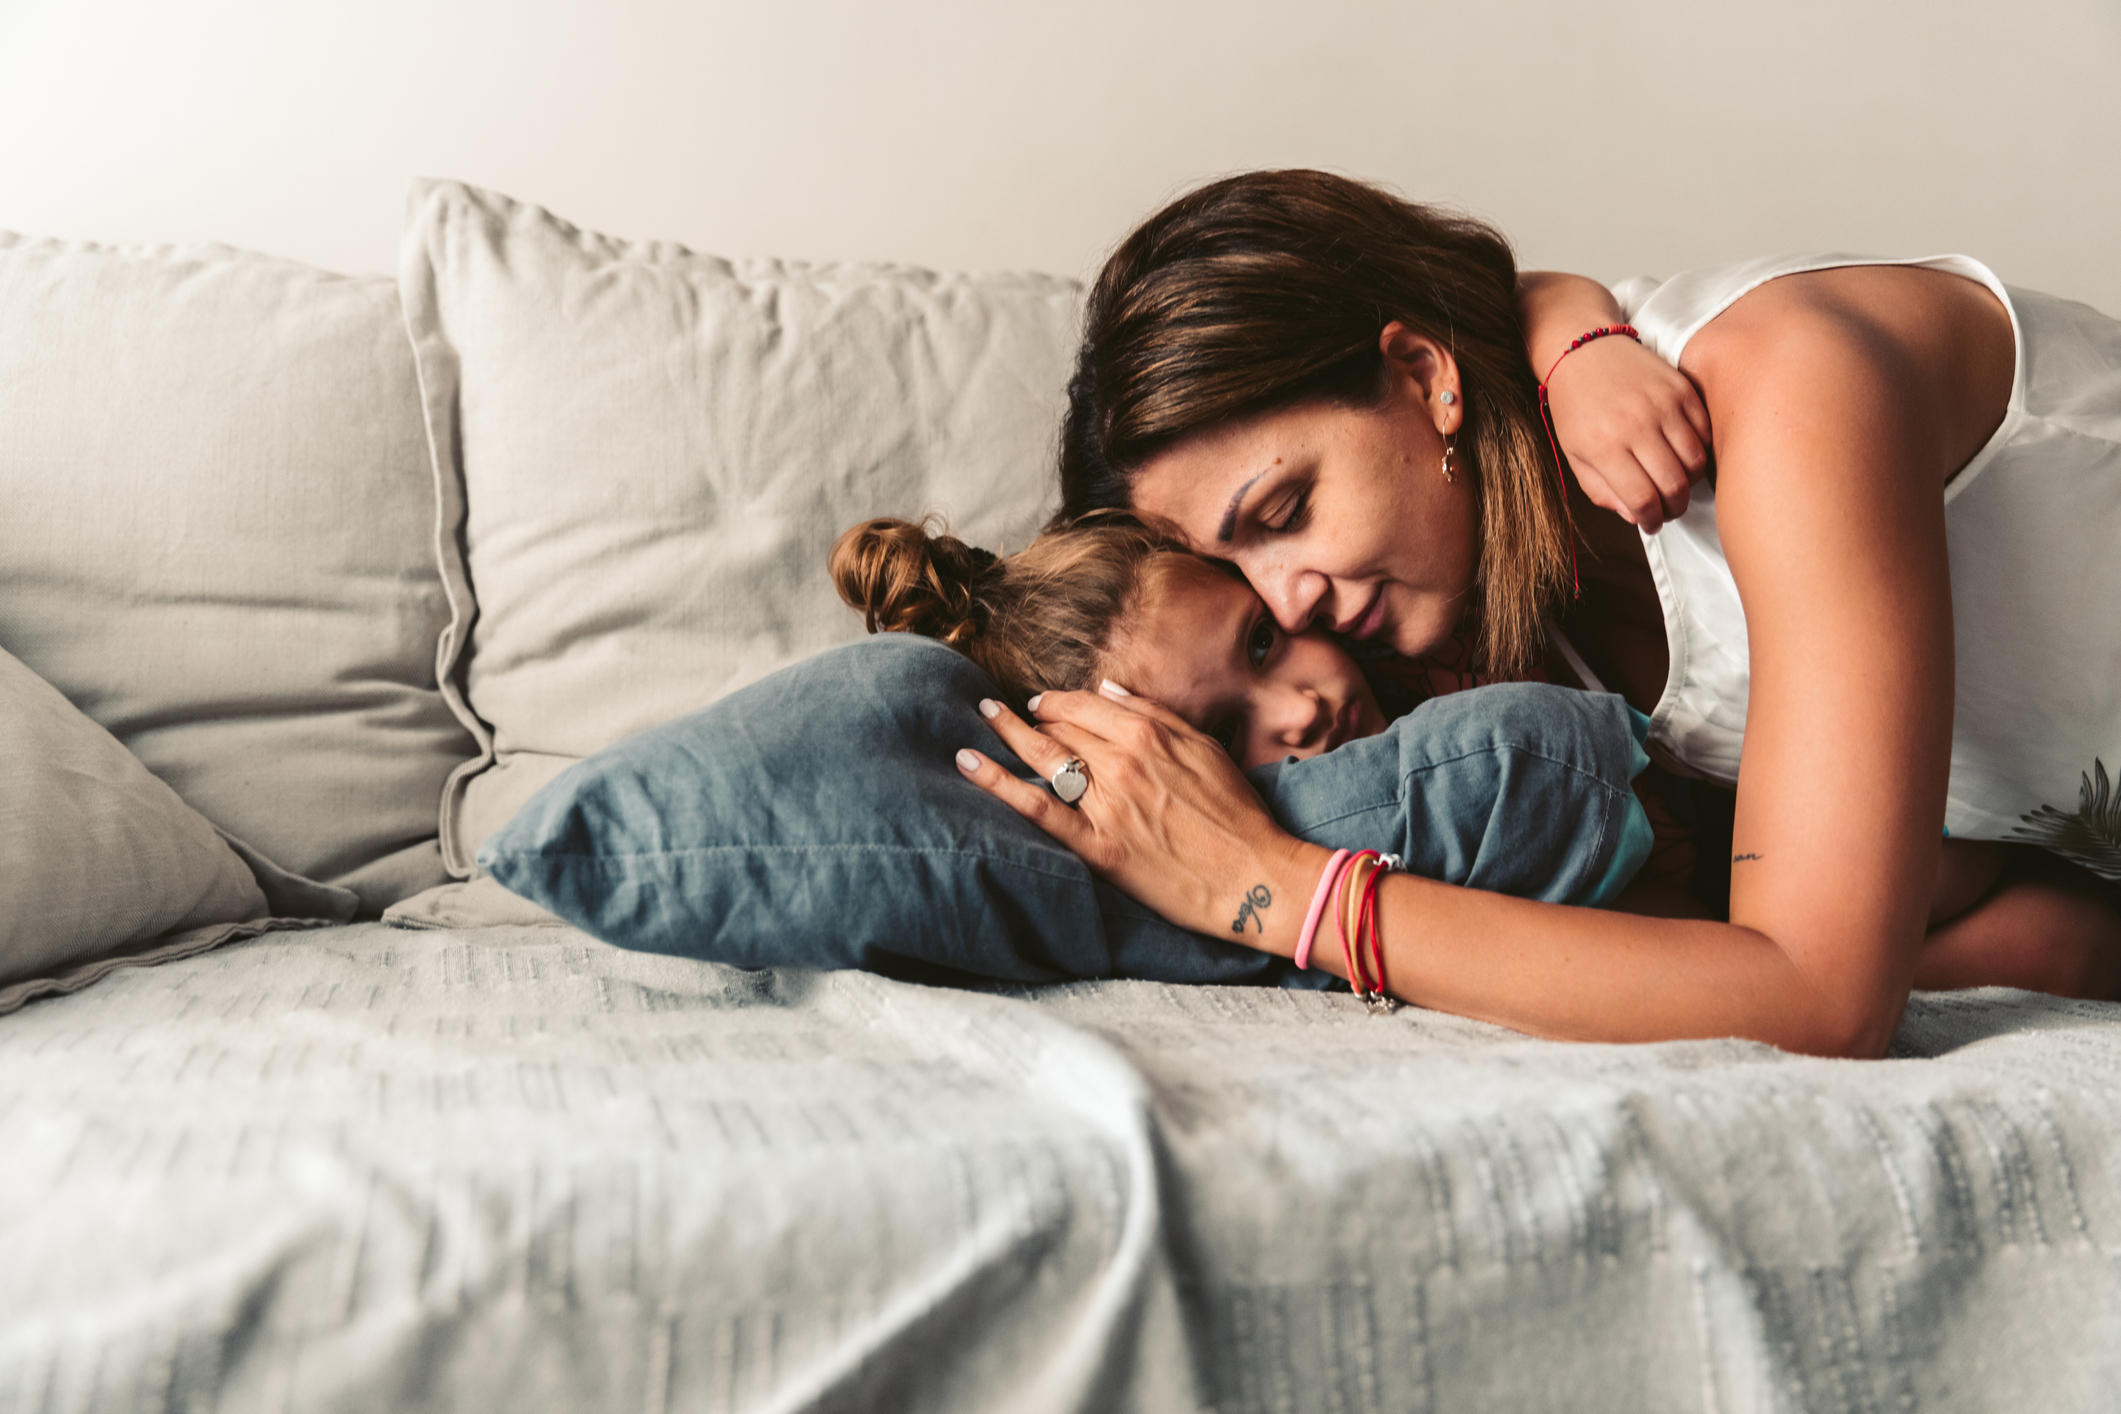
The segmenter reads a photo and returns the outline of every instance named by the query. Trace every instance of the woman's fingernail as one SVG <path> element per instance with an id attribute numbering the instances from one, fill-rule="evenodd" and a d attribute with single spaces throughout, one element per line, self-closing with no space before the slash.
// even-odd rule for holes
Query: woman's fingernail
<path id="1" fill-rule="evenodd" d="M 1044 694 L 1042 693 L 1028 699 L 1026 706 L 1030 712 L 1036 713 L 1043 699 Z"/>
<path id="2" fill-rule="evenodd" d="M 1000 714 L 1001 708 L 1000 704 L 992 699 L 981 699 L 978 704 L 978 709 L 982 716 L 990 720 L 996 718 Z"/>
<path id="3" fill-rule="evenodd" d="M 982 763 L 980 756 L 974 751 L 967 749 L 961 749 L 956 754 L 956 763 L 960 770 L 968 774 L 976 773 Z"/>
<path id="4" fill-rule="evenodd" d="M 1100 692 L 1111 698 L 1120 699 L 1133 696 L 1128 690 L 1109 679 L 1103 679 L 1100 684 Z"/>

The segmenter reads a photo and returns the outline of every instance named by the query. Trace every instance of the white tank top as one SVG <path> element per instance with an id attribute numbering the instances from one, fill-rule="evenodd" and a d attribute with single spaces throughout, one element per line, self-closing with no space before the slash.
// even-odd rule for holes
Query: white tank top
<path id="1" fill-rule="evenodd" d="M 1623 284 L 1614 291 L 1648 347 L 1676 366 L 1691 336 L 1743 294 L 1780 275 L 1855 265 L 1914 265 L 1961 275 L 1991 289 L 2010 314 L 2018 349 L 2008 411 L 1991 439 L 1944 487 L 1956 663 L 1953 743 L 1945 826 L 1951 836 L 2039 843 L 2110 878 L 2121 878 L 2121 796 L 2108 779 L 2121 771 L 2121 324 L 2086 305 L 2004 286 L 1985 265 L 1960 255 L 1901 261 L 1825 254 L 1764 259 Z M 1687 514 L 1643 540 L 1664 613 L 1670 658 L 1669 680 L 1652 718 L 1650 742 L 1655 753 L 1703 777 L 1731 784 L 1737 780 L 1749 693 L 1748 627 L 1718 536 L 1713 488 L 1697 484 Z"/>

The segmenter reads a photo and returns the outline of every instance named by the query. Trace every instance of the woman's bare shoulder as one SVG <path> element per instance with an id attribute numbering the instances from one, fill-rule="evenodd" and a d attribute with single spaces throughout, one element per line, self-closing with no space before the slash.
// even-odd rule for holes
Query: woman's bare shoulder
<path id="1" fill-rule="evenodd" d="M 2005 416 L 2014 376 L 2016 345 L 2009 313 L 1989 289 L 1960 275 L 1912 266 L 1850 266 L 1778 277 L 1748 292 L 1695 334 L 1682 355 L 1681 367 L 1701 388 L 1719 427 L 1723 418 L 1719 403 L 1735 412 L 1815 378 L 1856 376 L 1898 402 L 1936 432 L 1946 478 L 1978 451 Z"/>

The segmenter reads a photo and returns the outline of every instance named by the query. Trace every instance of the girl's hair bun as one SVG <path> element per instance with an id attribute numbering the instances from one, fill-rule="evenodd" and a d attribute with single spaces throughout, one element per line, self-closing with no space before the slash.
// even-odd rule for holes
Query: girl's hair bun
<path id="1" fill-rule="evenodd" d="M 963 649 L 985 629 L 988 615 L 982 594 L 996 575 L 997 555 L 947 534 L 933 516 L 921 522 L 884 517 L 857 524 L 842 534 L 830 554 L 829 571 L 841 598 L 863 613 L 869 632 L 914 632 Z"/>
<path id="2" fill-rule="evenodd" d="M 1150 580 L 1187 568 L 1211 574 L 1170 533 L 1121 513 L 1097 513 L 1074 527 L 1046 531 L 1016 555 L 1001 557 L 944 533 L 939 522 L 880 518 L 858 524 L 841 535 L 829 557 L 829 570 L 840 596 L 863 614 L 870 632 L 910 632 L 939 640 L 964 654 L 989 675 L 1004 696 L 1019 702 L 1039 692 L 1082 690 L 1097 683 L 1113 640 Z"/>

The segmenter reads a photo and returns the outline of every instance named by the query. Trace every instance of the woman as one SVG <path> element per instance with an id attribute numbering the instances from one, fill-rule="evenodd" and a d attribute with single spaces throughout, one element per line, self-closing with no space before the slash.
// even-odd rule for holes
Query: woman
<path id="1" fill-rule="evenodd" d="M 2121 749 L 2121 695 L 2109 608 L 2074 664 L 2024 649 L 2055 641 L 2070 584 L 2121 602 L 2108 552 L 2121 517 L 2121 336 L 2082 307 L 2005 292 L 1970 261 L 1946 270 L 1873 265 L 1680 277 L 1653 334 L 1706 406 L 1675 376 L 1658 394 L 1604 407 L 1600 388 L 1641 382 L 1651 352 L 1616 334 L 1523 348 L 1518 297 L 1533 328 L 1610 329 L 1620 312 L 1591 282 L 1542 276 L 1519 288 L 1507 246 L 1490 231 L 1322 173 L 1234 177 L 1180 199 L 1121 244 L 1093 292 L 1063 440 L 1064 516 L 1118 503 L 1174 523 L 1192 548 L 1234 561 L 1287 630 L 1316 622 L 1417 655 L 1473 614 L 1493 664 L 1524 663 L 1537 648 L 1541 610 L 1561 605 L 1586 657 L 1656 723 L 1678 764 L 1736 776 L 1729 921 L 1645 919 L 1526 903 L 1394 875 L 1377 893 L 1389 977 L 1404 999 L 1553 1036 L 1617 1041 L 1736 1034 L 1822 1055 L 1882 1055 L 1904 1007 L 1926 939 L 1933 958 L 2021 958 L 2025 983 L 2111 996 L 2121 988 L 2121 920 L 2091 875 L 1998 841 L 2013 790 L 2028 815 L 2066 783 L 2011 777 L 2039 749 L 2082 760 L 2092 858 L 2102 820 L 2090 781 L 2096 751 Z M 1093 783 L 1075 812 L 979 760 L 967 772 L 1174 922 L 1206 928 L 1257 882 L 1282 900 L 1324 896 L 1327 859 L 1274 829 L 1221 752 L 1156 703 L 1067 692 L 1040 701 L 1038 730 L 1007 716 L 1002 736 L 1037 770 L 1080 757 Z M 1685 482 L 1713 453 L 1713 524 L 1679 556 L 1625 526 L 1691 520 Z M 1548 369 L 1560 438 L 1583 474 L 1572 515 L 1548 457 L 1531 368 Z M 1304 920 L 1277 906 L 1259 945 L 1293 956 Z M 2013 541 L 2012 514 L 2060 500 L 2063 516 L 2026 516 L 2058 543 Z M 1986 481 L 2013 497 L 1981 517 L 1946 516 Z M 1984 823 L 1989 842 L 1943 843 L 1948 795 L 1955 815 Z M 1955 573 L 1996 591 L 1966 606 L 1955 645 Z M 1955 741 L 1955 658 L 1967 727 Z"/>

